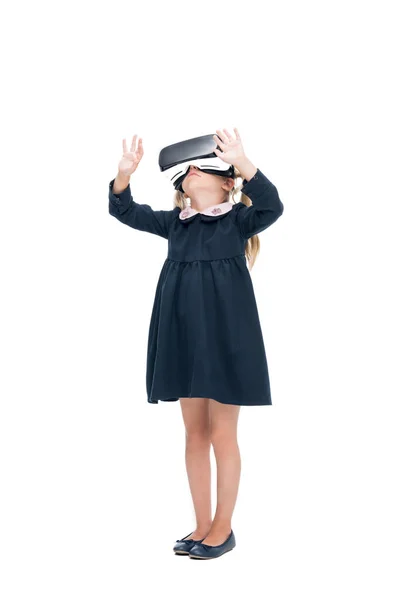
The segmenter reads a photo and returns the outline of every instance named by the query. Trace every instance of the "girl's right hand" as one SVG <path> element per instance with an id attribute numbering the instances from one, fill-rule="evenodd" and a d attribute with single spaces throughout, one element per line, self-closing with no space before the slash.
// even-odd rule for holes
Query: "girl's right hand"
<path id="1" fill-rule="evenodd" d="M 119 163 L 118 168 L 119 173 L 125 177 L 130 177 L 134 172 L 137 168 L 144 153 L 143 151 L 142 138 L 139 138 L 138 144 L 138 148 L 136 148 L 136 144 L 137 134 L 135 134 L 132 139 L 131 147 L 129 151 L 127 150 L 126 139 L 123 139 L 123 155 Z"/>

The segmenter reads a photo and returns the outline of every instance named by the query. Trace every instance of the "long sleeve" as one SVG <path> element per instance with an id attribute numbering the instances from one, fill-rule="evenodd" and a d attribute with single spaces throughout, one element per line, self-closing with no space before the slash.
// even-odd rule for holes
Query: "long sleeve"
<path id="1" fill-rule="evenodd" d="M 279 197 L 277 189 L 261 171 L 257 167 L 257 172 L 249 181 L 243 180 L 242 192 L 251 199 L 253 205 L 249 206 L 243 205 L 243 208 L 237 212 L 237 222 L 242 236 L 247 239 L 264 230 L 276 221 L 283 213 L 284 207 Z"/>
<path id="2" fill-rule="evenodd" d="M 168 239 L 169 228 L 174 212 L 177 208 L 169 210 L 153 210 L 148 204 L 140 204 L 134 201 L 131 194 L 130 183 L 120 194 L 114 194 L 112 190 L 115 178 L 109 184 L 109 213 L 123 223 L 135 229 L 155 234 Z"/>

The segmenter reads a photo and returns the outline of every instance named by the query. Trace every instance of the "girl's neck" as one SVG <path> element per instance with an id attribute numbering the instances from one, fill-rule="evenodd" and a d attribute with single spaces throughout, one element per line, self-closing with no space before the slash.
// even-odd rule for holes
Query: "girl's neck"
<path id="1" fill-rule="evenodd" d="M 202 191 L 200 198 L 190 198 L 190 206 L 196 210 L 200 212 L 212 206 L 225 202 L 226 198 L 212 194 L 208 195 Z"/>

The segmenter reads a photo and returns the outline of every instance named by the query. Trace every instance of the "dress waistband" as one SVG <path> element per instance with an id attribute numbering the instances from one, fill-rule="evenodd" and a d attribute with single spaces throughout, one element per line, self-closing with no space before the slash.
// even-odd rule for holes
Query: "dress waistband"
<path id="1" fill-rule="evenodd" d="M 185 263 L 196 262 L 212 262 L 224 260 L 227 260 L 240 257 L 246 257 L 245 253 L 241 253 L 236 255 L 228 257 L 223 257 L 212 259 L 204 259 L 182 260 L 177 260 L 172 258 L 168 255 L 166 259 L 167 260 L 173 262 Z"/>

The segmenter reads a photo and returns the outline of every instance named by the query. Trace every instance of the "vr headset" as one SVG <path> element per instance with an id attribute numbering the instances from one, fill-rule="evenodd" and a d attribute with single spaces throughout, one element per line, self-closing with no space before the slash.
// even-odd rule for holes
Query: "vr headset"
<path id="1" fill-rule="evenodd" d="M 165 147 L 160 151 L 159 158 L 159 166 L 161 171 L 168 179 L 173 184 L 175 189 L 184 192 L 181 185 L 189 170 L 191 165 L 195 165 L 204 172 L 227 177 L 233 177 L 234 173 L 234 166 L 223 161 L 215 154 L 214 149 L 217 148 L 222 151 L 213 138 L 213 133 L 179 142 Z"/>

